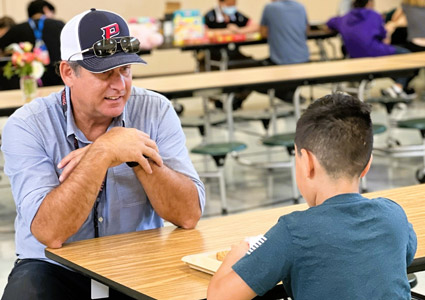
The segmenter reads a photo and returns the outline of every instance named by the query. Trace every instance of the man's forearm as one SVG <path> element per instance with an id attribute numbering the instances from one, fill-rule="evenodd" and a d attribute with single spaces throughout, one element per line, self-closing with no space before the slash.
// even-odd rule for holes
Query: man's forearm
<path id="1" fill-rule="evenodd" d="M 164 165 L 160 167 L 154 163 L 150 162 L 153 172 L 152 174 L 148 174 L 139 167 L 135 167 L 134 170 L 139 180 L 142 184 L 151 203 L 156 212 L 164 219 L 171 222 L 176 225 L 187 229 L 195 227 L 201 216 L 201 211 L 198 193 L 195 183 L 188 177 L 171 169 Z"/>
<path id="2" fill-rule="evenodd" d="M 50 247 L 56 248 L 61 247 L 63 243 L 71 236 L 77 232 L 89 215 L 100 188 L 109 165 L 106 159 L 104 159 L 105 153 L 98 148 L 91 147 L 85 154 L 73 171 L 65 181 L 53 190 L 46 196 L 32 222 L 31 226 L 31 230 L 34 236 L 42 243 Z"/>

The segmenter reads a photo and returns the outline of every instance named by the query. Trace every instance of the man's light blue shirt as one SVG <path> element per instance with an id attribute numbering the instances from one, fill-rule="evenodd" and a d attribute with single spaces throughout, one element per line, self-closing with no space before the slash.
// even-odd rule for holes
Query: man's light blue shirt
<path id="1" fill-rule="evenodd" d="M 91 143 L 77 127 L 74 121 L 69 95 L 69 89 L 67 88 L 67 108 L 65 115 L 61 103 L 61 91 L 44 98 L 38 98 L 18 110 L 9 118 L 2 135 L 2 149 L 5 159 L 5 173 L 9 176 L 17 211 L 15 223 L 16 237 L 16 253 L 20 259 L 31 258 L 47 260 L 44 253 L 45 245 L 41 244 L 32 234 L 30 229 L 32 221 L 46 195 L 60 184 L 59 179 L 62 170 L 56 166 L 65 156 L 75 149 L 74 140 L 78 140 L 79 149 Z M 205 194 L 204 187 L 191 162 L 185 144 L 185 137 L 179 120 L 169 101 L 161 95 L 147 90 L 133 87 L 131 95 L 122 114 L 114 119 L 109 128 L 120 126 L 138 129 L 148 134 L 156 143 L 165 165 L 172 169 L 189 177 L 197 185 L 199 204 L 203 211 L 205 203 Z M 99 236 L 103 236 L 155 228 L 163 226 L 163 221 L 153 209 L 141 184 L 131 168 L 124 164 L 108 169 L 106 180 L 106 187 L 101 197 L 98 207 L 98 216 Z M 94 237 L 93 209 L 78 232 L 66 241 L 70 242 Z"/>

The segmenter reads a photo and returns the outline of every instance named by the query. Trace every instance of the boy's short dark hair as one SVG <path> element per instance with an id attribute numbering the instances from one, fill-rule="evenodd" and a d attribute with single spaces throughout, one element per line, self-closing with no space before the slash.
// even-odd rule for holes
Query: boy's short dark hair
<path id="1" fill-rule="evenodd" d="M 50 10 L 54 12 L 55 10 L 54 6 L 50 3 L 46 1 L 42 0 L 34 0 L 29 3 L 27 9 L 28 17 L 30 18 L 35 15 L 35 14 L 40 13 L 44 14 L 44 7 L 46 7 Z"/>
<path id="2" fill-rule="evenodd" d="M 295 142 L 299 155 L 302 148 L 313 153 L 329 175 L 334 178 L 359 176 L 366 166 L 370 159 L 373 146 L 373 134 L 372 123 L 370 115 L 371 107 L 367 104 L 352 96 L 340 93 L 335 93 L 318 99 L 312 103 L 298 120 L 296 129 Z"/>
<path id="3" fill-rule="evenodd" d="M 367 5 L 370 0 L 354 0 L 352 6 L 355 8 L 363 8 Z"/>

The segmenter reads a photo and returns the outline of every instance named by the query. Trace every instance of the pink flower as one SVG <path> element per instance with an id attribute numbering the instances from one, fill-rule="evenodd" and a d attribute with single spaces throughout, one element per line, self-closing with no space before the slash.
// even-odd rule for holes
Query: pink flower
<path id="1" fill-rule="evenodd" d="M 23 61 L 26 63 L 31 63 L 35 58 L 35 57 L 34 53 L 30 52 L 25 52 L 23 55 Z"/>

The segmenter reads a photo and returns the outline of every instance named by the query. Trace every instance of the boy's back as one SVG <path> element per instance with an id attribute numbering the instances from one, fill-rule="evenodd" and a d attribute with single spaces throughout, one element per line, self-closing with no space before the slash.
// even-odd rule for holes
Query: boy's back
<path id="1" fill-rule="evenodd" d="M 373 135 L 370 105 L 348 95 L 337 93 L 322 97 L 311 103 L 297 122 L 295 138 L 295 163 L 297 184 L 300 192 L 310 208 L 305 211 L 297 212 L 281 217 L 278 223 L 265 234 L 266 241 L 252 250 L 244 241 L 233 247 L 211 281 L 208 292 L 208 299 L 252 299 L 256 294 L 263 295 L 282 279 L 286 290 L 295 300 L 310 299 L 410 299 L 410 289 L 406 272 L 416 252 L 416 235 L 402 208 L 391 200 L 380 198 L 370 200 L 363 197 L 358 193 L 361 178 L 367 174 L 372 162 Z"/>
<path id="2" fill-rule="evenodd" d="M 410 289 L 406 273 L 406 269 L 413 259 L 416 248 L 416 237 L 401 207 L 390 200 L 381 198 L 370 200 L 358 194 L 343 194 L 330 198 L 320 205 L 301 212 L 297 212 L 281 217 L 278 223 L 265 234 L 267 240 L 257 249 L 237 262 L 233 267 L 236 272 L 256 293 L 261 295 L 272 288 L 276 283 L 282 280 L 286 290 L 295 300 L 304 299 L 410 299 Z"/>

